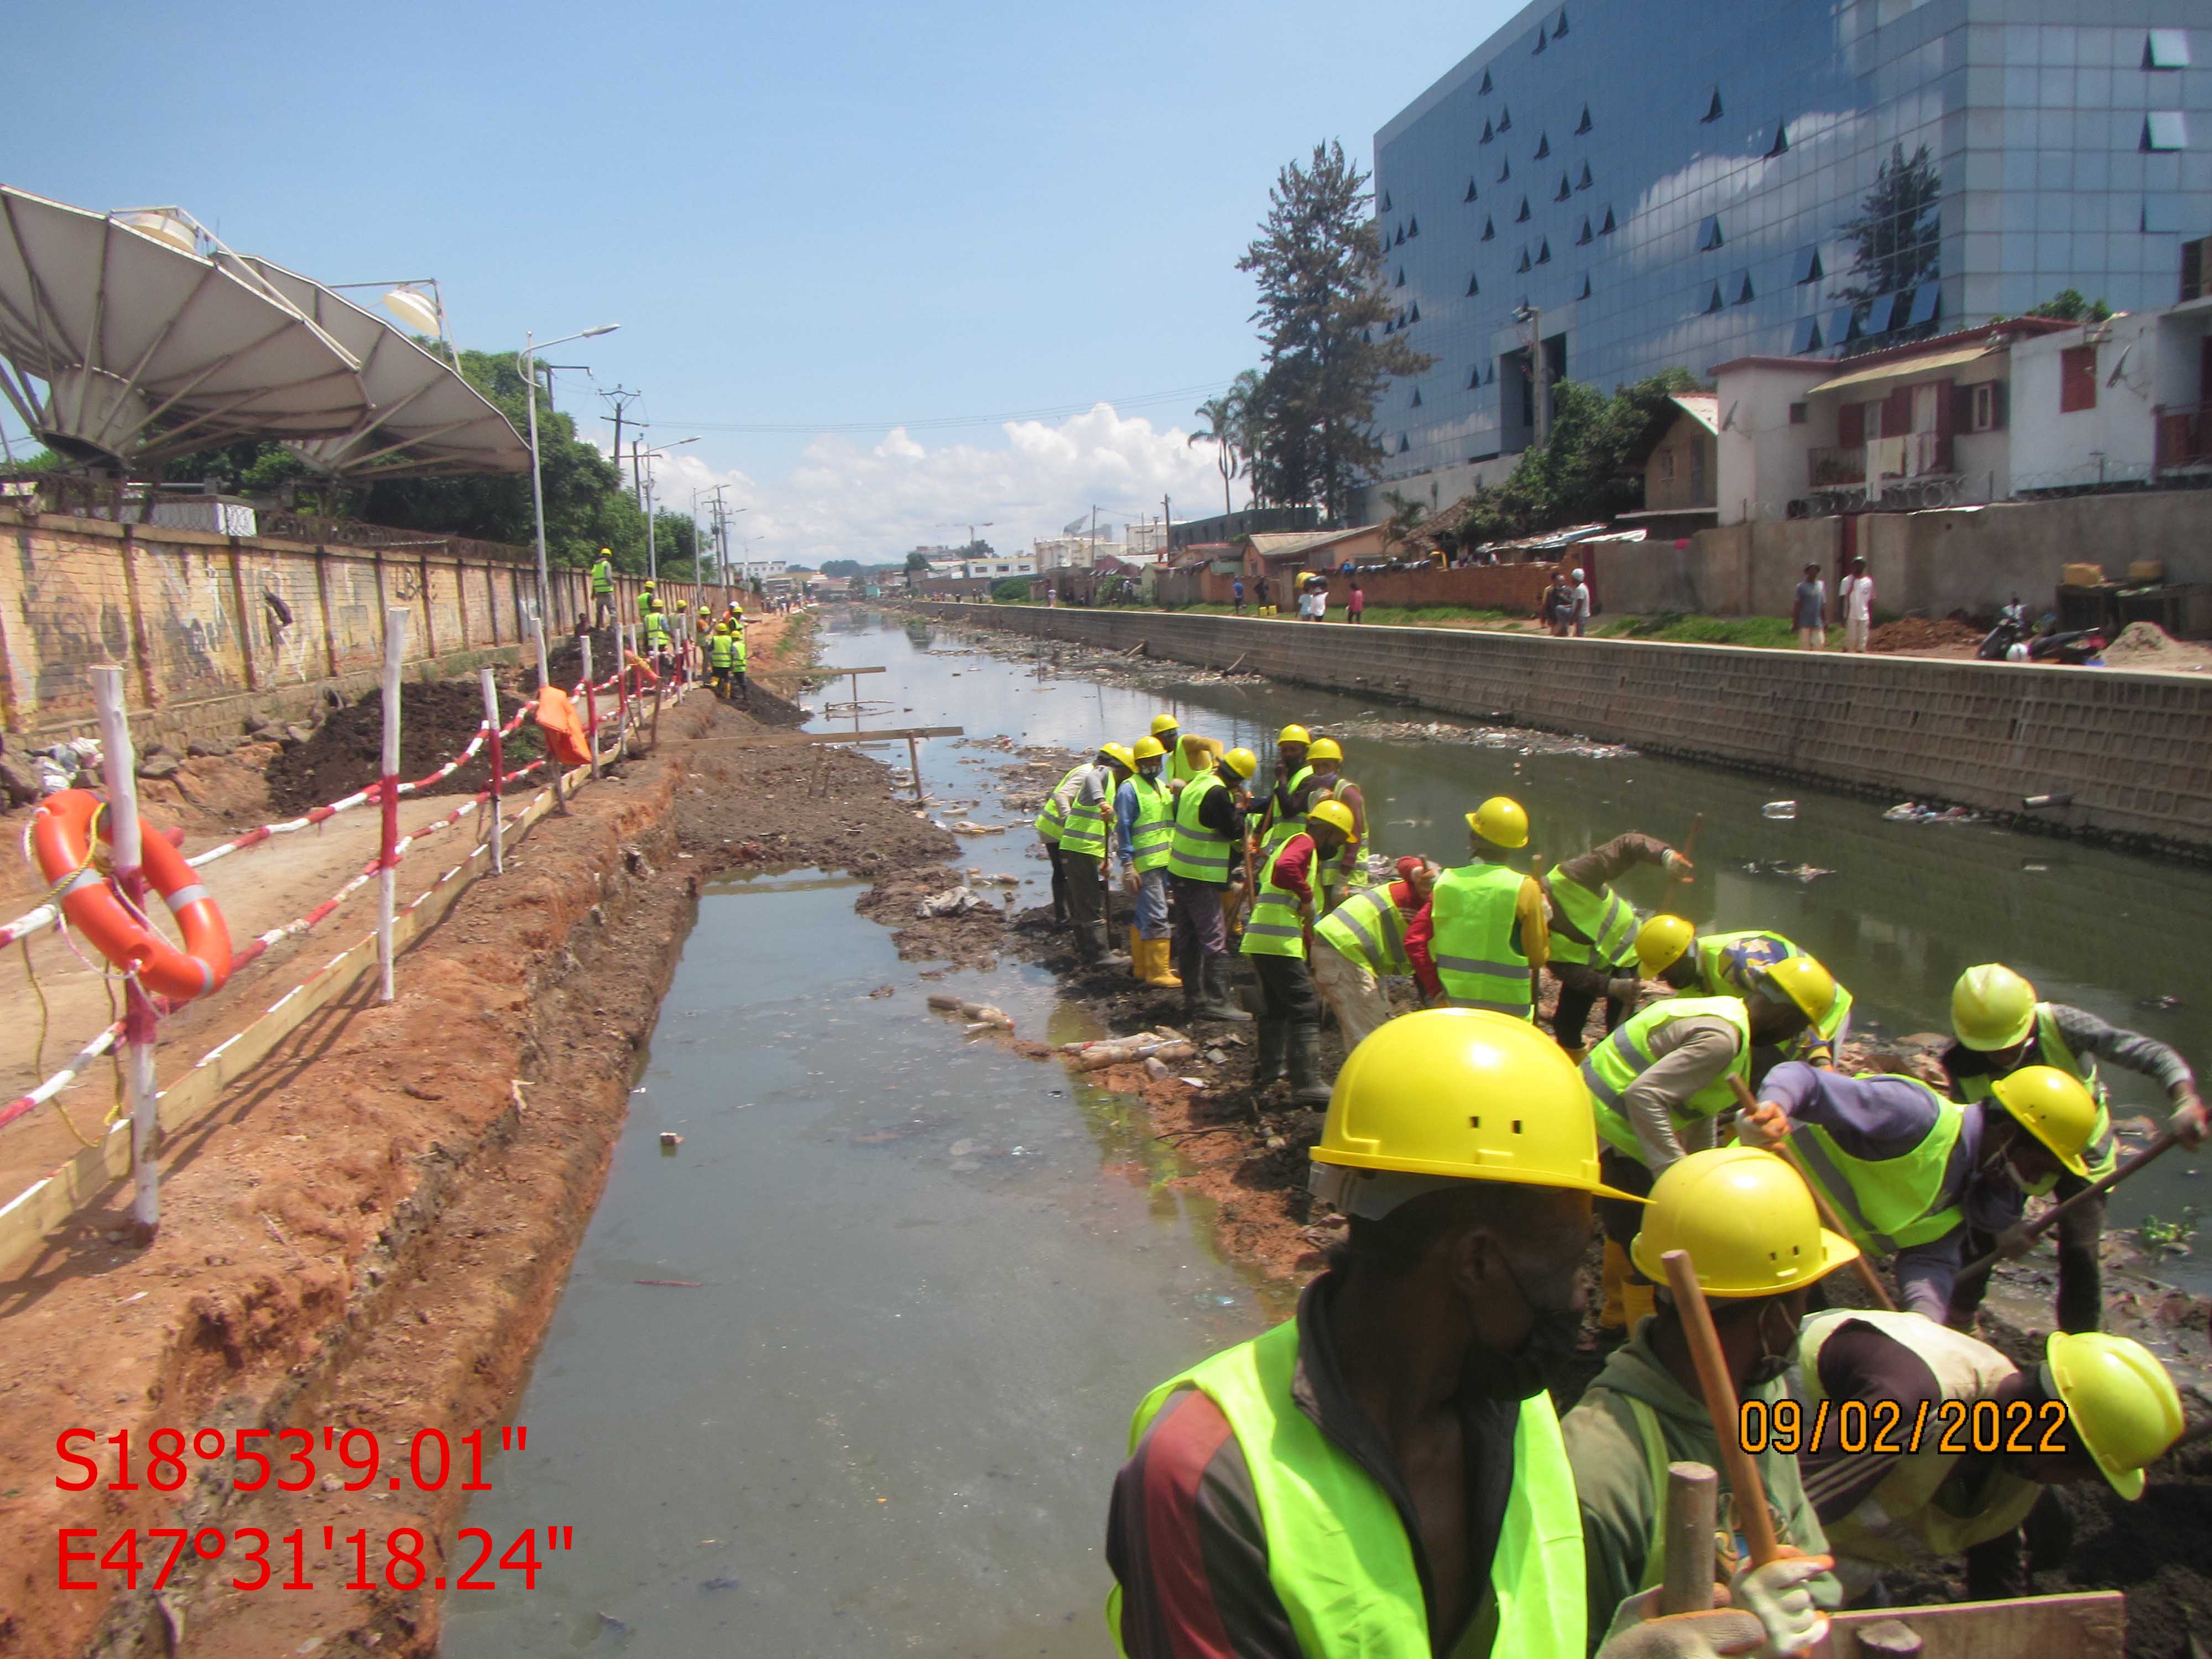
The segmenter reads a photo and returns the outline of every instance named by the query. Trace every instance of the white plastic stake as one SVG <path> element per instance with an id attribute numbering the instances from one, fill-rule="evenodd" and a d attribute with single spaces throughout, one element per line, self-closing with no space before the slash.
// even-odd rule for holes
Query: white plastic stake
<path id="1" fill-rule="evenodd" d="M 566 816 L 568 811 L 565 792 L 565 767 L 552 752 L 550 743 L 544 743 L 544 757 L 550 771 L 556 812 Z M 531 625 L 535 647 L 539 684 L 542 689 L 551 684 L 549 670 L 547 645 L 542 617 L 532 616 Z"/>
<path id="2" fill-rule="evenodd" d="M 378 944 L 380 974 L 380 1000 L 389 1004 L 396 996 L 392 939 L 395 918 L 398 824 L 397 787 L 401 747 L 401 676 L 409 614 L 403 608 L 386 611 L 382 670 L 382 702 L 381 803 L 383 824 L 380 853 Z"/>
<path id="3" fill-rule="evenodd" d="M 503 813 L 502 795 L 503 744 L 500 735 L 501 721 L 493 671 L 488 666 L 479 672 L 485 720 L 490 727 L 488 743 L 490 766 L 489 803 L 490 812 L 489 838 L 491 872 L 495 875 L 503 874 Z"/>
<path id="4" fill-rule="evenodd" d="M 146 889 L 143 871 L 143 847 L 135 786 L 135 752 L 125 710 L 122 667 L 104 665 L 93 669 L 94 690 L 101 737 L 114 884 L 128 904 L 144 913 Z M 157 1096 L 155 1076 L 155 1013 L 151 1001 L 135 978 L 127 982 L 125 1022 L 125 1073 L 127 1105 L 131 1115 L 134 1170 L 133 1230 L 139 1244 L 151 1243 L 160 1219 Z"/>
<path id="5" fill-rule="evenodd" d="M 585 715 L 587 749 L 590 752 L 590 768 L 592 779 L 596 781 L 599 775 L 599 756 L 597 738 L 598 696 L 593 674 L 592 641 L 588 634 L 579 635 L 581 657 L 582 679 L 586 705 Z"/>

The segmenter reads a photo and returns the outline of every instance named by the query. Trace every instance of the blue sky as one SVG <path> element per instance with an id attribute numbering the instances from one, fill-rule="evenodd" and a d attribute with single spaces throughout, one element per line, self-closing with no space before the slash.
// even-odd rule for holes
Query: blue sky
<path id="1" fill-rule="evenodd" d="M 664 501 L 720 479 L 744 502 L 755 556 L 881 557 L 921 541 L 963 540 L 949 523 L 991 520 L 996 544 L 1023 544 L 1099 503 L 1120 520 L 1172 492 L 1178 520 L 1221 505 L 1209 453 L 1183 445 L 1196 402 L 1256 359 L 1249 280 L 1234 270 L 1279 164 L 1334 137 L 1367 165 L 1373 131 L 1512 13 L 1510 5 L 1411 0 L 1366 15 L 1309 0 L 1103 6 L 426 5 L 393 0 L 376 8 L 113 5 L 27 9 L 10 21 L 12 131 L 7 183 L 89 209 L 179 204 L 232 245 L 331 282 L 435 275 L 463 345 L 495 349 L 612 320 L 622 331 L 553 354 L 645 394 L 656 441 L 702 435 L 663 470 Z M 1115 407 L 1073 417 L 932 428 L 928 420 L 1081 408 L 1100 399 Z M 579 416 L 602 406 L 580 375 L 560 395 Z"/>

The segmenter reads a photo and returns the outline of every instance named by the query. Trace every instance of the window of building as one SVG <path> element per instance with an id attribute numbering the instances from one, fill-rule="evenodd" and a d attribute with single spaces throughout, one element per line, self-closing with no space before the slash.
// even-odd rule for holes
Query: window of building
<path id="1" fill-rule="evenodd" d="M 1583 107 L 1579 121 L 1574 131 L 1577 136 L 1587 135 L 1593 131 L 1593 123 L 1589 106 L 1586 103 Z"/>
<path id="2" fill-rule="evenodd" d="M 1912 301 L 1907 322 L 1903 326 L 1918 327 L 1935 321 L 1940 307 L 1941 290 L 1937 283 L 1929 283 L 1912 291 Z"/>
<path id="3" fill-rule="evenodd" d="M 1577 239 L 1576 246 L 1588 246 L 1594 239 L 1594 233 L 1590 221 L 1586 215 L 1582 222 L 1580 232 Z"/>
<path id="4" fill-rule="evenodd" d="M 1407 434 L 1401 433 L 1399 444 L 1397 447 L 1397 453 L 1403 454 L 1408 453 L 1410 448 L 1409 441 Z"/>
<path id="5" fill-rule="evenodd" d="M 1392 210 L 1392 199 L 1387 189 L 1383 194 L 1381 204 L 1381 212 L 1387 214 Z"/>
<path id="6" fill-rule="evenodd" d="M 1398 229 L 1394 240 L 1394 245 L 1402 245 L 1405 240 L 1404 229 L 1401 225 Z"/>
<path id="7" fill-rule="evenodd" d="M 1706 216 L 1701 223 L 1697 240 L 1697 247 L 1699 252 L 1715 251 L 1725 245 L 1718 215 Z"/>
<path id="8" fill-rule="evenodd" d="M 2141 67 L 2146 70 L 2171 70 L 2189 67 L 2191 62 L 2187 30 L 2179 28 L 2152 28 L 2148 33 Z"/>
<path id="9" fill-rule="evenodd" d="M 2188 147 L 2184 112 L 2173 111 L 2151 111 L 2146 114 L 2140 147 L 2144 151 L 2163 152 L 2181 150 Z"/>
<path id="10" fill-rule="evenodd" d="M 1552 258 L 1547 237 L 1540 241 L 1540 249 L 1534 263 L 1540 264 L 1549 263 Z"/>
<path id="11" fill-rule="evenodd" d="M 1789 406 L 1789 423 L 1794 425 L 1803 425 L 1809 422 L 1809 405 L 1806 401 L 1792 402 Z"/>
<path id="12" fill-rule="evenodd" d="M 1675 469 L 1675 455 L 1671 448 L 1662 447 L 1656 452 L 1654 457 L 1657 476 L 1662 482 L 1669 482 L 1674 479 Z"/>
<path id="13" fill-rule="evenodd" d="M 1419 321 L 1420 318 L 1417 300 L 1411 307 L 1407 320 L 1408 325 Z"/>
<path id="14" fill-rule="evenodd" d="M 1394 284 L 1395 287 L 1401 288 L 1405 286 L 1405 275 L 1402 266 L 1397 270 Z"/>
<path id="15" fill-rule="evenodd" d="M 1733 296 L 1732 303 L 1740 305 L 1752 302 L 1756 298 L 1750 273 L 1747 268 L 1734 272 L 1729 280 L 1729 289 Z"/>
<path id="16" fill-rule="evenodd" d="M 1563 9 L 1559 15 L 1554 26 L 1553 32 L 1555 38 L 1564 38 L 1569 32 L 1569 22 L 1566 11 Z"/>
<path id="17" fill-rule="evenodd" d="M 1533 158 L 1540 161 L 1547 158 L 1551 154 L 1547 132 L 1540 135 L 1540 142 Z"/>
<path id="18" fill-rule="evenodd" d="M 1965 389 L 1968 404 L 1966 426 L 1971 432 L 1982 433 L 2002 429 L 2005 422 L 2006 385 L 2002 381 L 1988 381 L 1976 384 Z"/>
<path id="19" fill-rule="evenodd" d="M 1599 234 L 1603 235 L 1613 234 L 1617 228 L 1613 210 L 1609 205 L 1605 210 L 1599 228 Z"/>
<path id="20" fill-rule="evenodd" d="M 1790 147 L 1787 133 L 1786 122 L 1778 122 L 1769 150 L 1765 153 L 1768 159 L 1778 157 L 1787 153 Z"/>
<path id="21" fill-rule="evenodd" d="M 1705 314 L 1712 314 L 1723 310 L 1725 303 L 1721 286 L 1717 283 L 1712 285 L 1709 297 L 1702 309 Z"/>
<path id="22" fill-rule="evenodd" d="M 1495 239 L 1494 220 L 1489 216 L 1486 216 L 1485 225 L 1480 240 L 1486 242 Z"/>
<path id="23" fill-rule="evenodd" d="M 1591 297 L 1593 290 L 1591 278 L 1586 271 L 1583 276 L 1580 290 L 1577 295 L 1577 299 L 1587 299 Z"/>
<path id="24" fill-rule="evenodd" d="M 1799 319 L 1796 326 L 1791 349 L 1792 355 L 1802 355 L 1820 349 L 1822 345 L 1817 318 L 1807 317 Z"/>
<path id="25" fill-rule="evenodd" d="M 1484 144 L 1492 143 L 1494 137 L 1494 131 L 1491 122 L 1486 119 L 1484 130 L 1479 143 Z"/>
<path id="26" fill-rule="evenodd" d="M 1856 311 L 1854 306 L 1845 305 L 1837 308 L 1831 313 L 1826 337 L 1831 344 L 1843 344 L 1856 336 L 1858 331 L 1856 325 Z"/>
<path id="27" fill-rule="evenodd" d="M 1863 334 L 1871 336 L 1888 331 L 1893 325 L 1893 313 L 1898 296 L 1893 295 L 1878 295 L 1867 302 L 1867 308 L 1859 327 Z"/>
<path id="28" fill-rule="evenodd" d="M 1418 215 L 1410 217 L 1407 234 L 1409 239 L 1418 237 L 1419 234 Z"/>
<path id="29" fill-rule="evenodd" d="M 1802 285 L 1823 280 L 1825 272 L 1817 246 L 1801 248 L 1793 258 L 1792 280 L 1795 284 Z"/>
<path id="30" fill-rule="evenodd" d="M 1501 133 L 1510 130 L 1511 123 L 1509 106 L 1502 105 L 1497 125 L 1497 131 Z"/>
<path id="31" fill-rule="evenodd" d="M 1531 219 L 1531 210 L 1528 198 L 1524 196 L 1521 201 L 1519 208 L 1515 216 L 1516 222 L 1525 222 Z"/>
<path id="32" fill-rule="evenodd" d="M 1423 406 L 1423 401 L 1419 386 L 1413 388 L 1409 406 L 1417 408 Z"/>
<path id="33" fill-rule="evenodd" d="M 1720 119 L 1723 112 L 1722 97 L 1716 85 L 1711 91 L 1708 109 L 1700 118 L 1703 123 L 1710 123 Z"/>
<path id="34" fill-rule="evenodd" d="M 1516 274 L 1528 272 L 1532 268 L 1532 261 L 1528 252 L 1524 245 L 1521 252 L 1519 262 L 1516 268 Z"/>
<path id="35" fill-rule="evenodd" d="M 2142 221 L 2142 231 L 2147 234 L 2165 234 L 2180 231 L 2182 220 L 2180 204 L 2176 196 L 2155 194 L 2145 197 Z"/>
<path id="36" fill-rule="evenodd" d="M 1467 297 L 1473 297 L 1480 294 L 1479 275 L 1471 273 L 1466 293 Z"/>
<path id="37" fill-rule="evenodd" d="M 1594 178 L 1589 163 L 1585 160 L 1581 168 L 1577 182 L 1577 189 L 1589 189 L 1594 185 Z"/>
<path id="38" fill-rule="evenodd" d="M 1476 181 L 1474 176 L 1470 175 L 1463 203 L 1473 203 L 1478 199 L 1478 193 Z"/>
<path id="39" fill-rule="evenodd" d="M 1479 389 L 1483 383 L 1482 367 L 1478 363 L 1474 367 L 1467 389 Z"/>
<path id="40" fill-rule="evenodd" d="M 2064 349 L 2061 354 L 2060 413 L 2094 410 L 2097 404 L 2097 349 L 2093 343 Z"/>
<path id="41" fill-rule="evenodd" d="M 1492 76 L 1486 69 L 1478 89 L 1478 95 L 1487 95 L 1494 90 Z"/>
<path id="42" fill-rule="evenodd" d="M 1567 174 L 1563 173 L 1554 198 L 1554 201 L 1564 202 L 1570 199 L 1572 191 L 1571 180 Z"/>

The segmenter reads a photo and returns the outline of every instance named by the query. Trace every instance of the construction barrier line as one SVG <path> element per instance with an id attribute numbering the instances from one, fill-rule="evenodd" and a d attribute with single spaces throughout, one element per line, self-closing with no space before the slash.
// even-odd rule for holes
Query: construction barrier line
<path id="1" fill-rule="evenodd" d="M 0 1127 L 4 1127 L 47 1101 L 73 1082 L 86 1066 L 109 1051 L 124 1030 L 121 1021 L 112 1024 L 79 1052 L 68 1064 L 32 1091 L 0 1107 Z"/>

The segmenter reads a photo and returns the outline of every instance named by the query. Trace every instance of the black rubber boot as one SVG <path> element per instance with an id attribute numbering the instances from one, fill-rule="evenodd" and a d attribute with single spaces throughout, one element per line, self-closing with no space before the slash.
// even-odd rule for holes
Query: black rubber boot
<path id="1" fill-rule="evenodd" d="M 1261 1018 L 1256 1023 L 1255 1066 L 1251 1085 L 1255 1093 L 1268 1088 L 1285 1074 L 1286 1026 L 1284 1022 L 1269 1018 Z"/>
<path id="2" fill-rule="evenodd" d="M 1286 1060 L 1291 1086 L 1291 1104 L 1315 1109 L 1326 1109 L 1332 1094 L 1331 1085 L 1323 1079 L 1320 1048 L 1320 1031 L 1317 1023 L 1304 1023 L 1288 1027 Z"/>
<path id="3" fill-rule="evenodd" d="M 1230 1000 L 1229 983 L 1229 959 L 1226 956 L 1206 956 L 1202 961 L 1203 991 L 1199 1012 L 1199 1018 L 1224 1023 L 1239 1024 L 1252 1023 L 1253 1015 Z"/>

